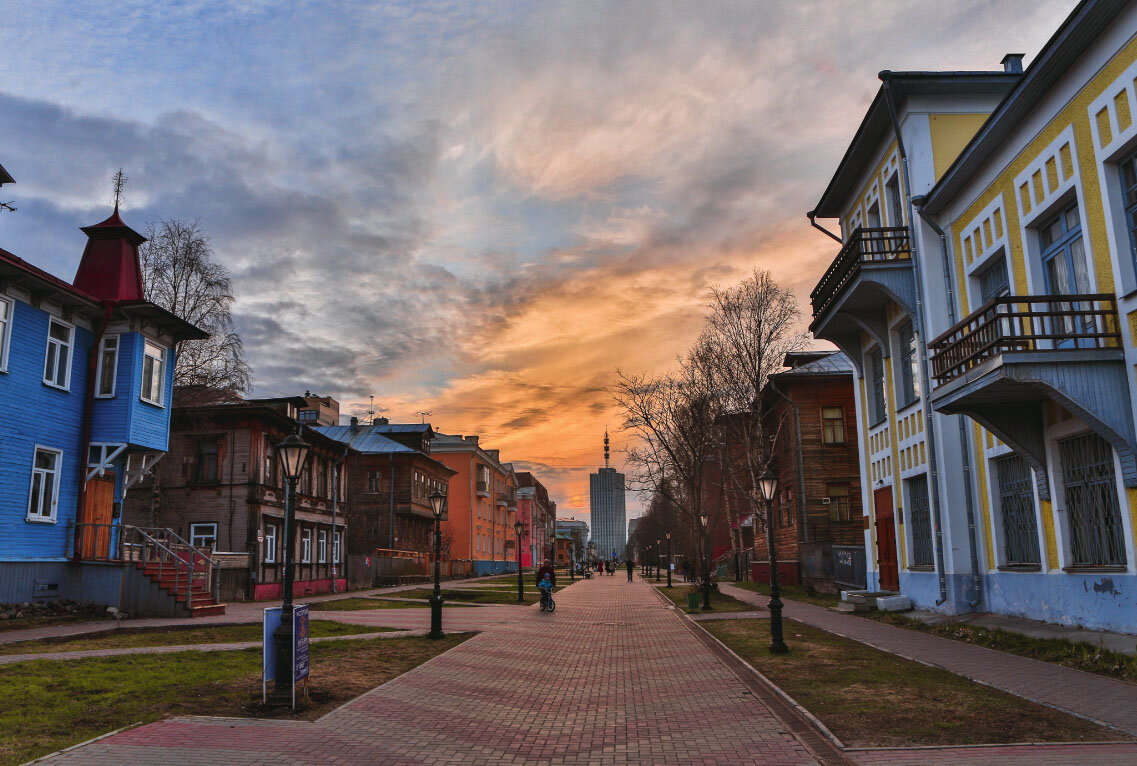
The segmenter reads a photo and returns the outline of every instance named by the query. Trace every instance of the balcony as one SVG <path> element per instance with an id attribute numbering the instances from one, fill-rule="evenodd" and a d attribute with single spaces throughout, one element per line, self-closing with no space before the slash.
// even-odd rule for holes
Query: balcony
<path id="1" fill-rule="evenodd" d="M 916 288 L 913 274 L 908 229 L 904 227 L 885 227 L 881 228 L 858 228 L 850 236 L 811 294 L 814 320 L 810 329 L 816 337 L 827 339 L 839 346 L 860 368 L 861 332 L 867 332 L 883 344 L 887 337 L 886 306 L 891 302 L 898 304 L 908 313 L 913 315 L 916 303 Z"/>
<path id="2" fill-rule="evenodd" d="M 946 414 L 966 414 L 1025 457 L 1037 473 L 1040 493 L 1047 498 L 1044 406 L 1050 401 L 1073 414 L 1110 442 L 1120 455 L 1125 485 L 1137 487 L 1137 464 L 1132 413 L 1115 297 L 1109 293 L 1056 296 L 1005 296 L 993 299 L 927 345 L 936 386 L 930 397 L 933 409 Z"/>
<path id="3" fill-rule="evenodd" d="M 479 496 L 485 497 L 489 497 L 488 483 L 484 481 L 476 481 L 476 491 Z"/>

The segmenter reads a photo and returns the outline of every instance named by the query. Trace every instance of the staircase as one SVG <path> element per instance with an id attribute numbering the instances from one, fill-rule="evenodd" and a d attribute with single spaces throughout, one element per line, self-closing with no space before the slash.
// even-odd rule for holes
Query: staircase
<path id="1" fill-rule="evenodd" d="M 175 603 L 183 607 L 190 617 L 225 614 L 226 605 L 217 603 L 210 591 L 211 579 L 203 576 L 204 572 L 196 572 L 193 577 L 187 578 L 188 569 L 186 562 L 176 563 L 169 561 L 137 561 L 134 565 L 156 585 L 171 596 Z"/>

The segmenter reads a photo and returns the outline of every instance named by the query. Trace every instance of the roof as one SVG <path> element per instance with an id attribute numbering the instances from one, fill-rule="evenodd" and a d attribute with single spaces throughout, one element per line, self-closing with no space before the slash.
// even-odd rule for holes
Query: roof
<path id="1" fill-rule="evenodd" d="M 7 183 L 14 183 L 15 179 L 0 165 L 0 185 Z"/>
<path id="2" fill-rule="evenodd" d="M 1015 86 L 1005 97 L 929 193 L 924 196 L 921 206 L 926 213 L 934 215 L 944 208 L 1021 123 L 1029 112 L 1049 93 L 1051 88 L 1068 70 L 1070 66 L 1110 24 L 1126 4 L 1126 0 L 1083 0 L 1067 18 L 1033 60 Z"/>
<path id="3" fill-rule="evenodd" d="M 40 282 L 56 294 L 53 298 L 69 306 L 88 308 L 98 311 L 100 307 L 98 301 L 92 296 L 61 279 L 0 248 L 0 277 L 31 278 Z"/>
<path id="4" fill-rule="evenodd" d="M 380 432 L 385 426 L 367 426 L 361 425 L 354 427 L 350 426 L 312 426 L 311 429 L 335 441 L 346 444 L 353 450 L 359 453 L 371 455 L 378 454 L 394 455 L 399 454 L 412 455 L 435 464 L 440 468 L 453 474 L 457 472 L 423 452 L 411 448 L 385 436 Z"/>
<path id="5" fill-rule="evenodd" d="M 853 365 L 846 355 L 839 351 L 831 351 L 814 360 L 792 367 L 788 370 L 777 373 L 771 377 L 781 378 L 807 376 L 852 375 L 855 371 Z"/>
<path id="6" fill-rule="evenodd" d="M 343 447 L 342 443 L 321 433 L 316 428 L 300 424 L 272 405 L 273 400 L 248 400 L 224 403 L 213 403 L 198 405 L 175 405 L 173 414 L 178 417 L 192 416 L 198 413 L 229 417 L 255 416 L 273 420 L 286 429 L 293 429 L 300 425 L 302 438 L 310 440 L 313 444 L 328 448 Z"/>
<path id="7" fill-rule="evenodd" d="M 997 71 L 949 71 L 939 72 L 917 71 L 893 72 L 886 70 L 879 74 L 883 82 L 863 119 L 829 183 L 814 209 L 809 213 L 810 217 L 839 218 L 848 199 L 864 174 L 864 170 L 879 149 L 881 141 L 893 129 L 886 96 L 890 91 L 894 105 L 911 95 L 995 94 L 1006 92 L 1020 79 L 1021 75 Z"/>
<path id="8" fill-rule="evenodd" d="M 380 429 L 382 432 L 389 433 L 431 432 L 433 430 L 431 424 L 424 423 L 416 424 L 377 424 L 370 427 Z"/>

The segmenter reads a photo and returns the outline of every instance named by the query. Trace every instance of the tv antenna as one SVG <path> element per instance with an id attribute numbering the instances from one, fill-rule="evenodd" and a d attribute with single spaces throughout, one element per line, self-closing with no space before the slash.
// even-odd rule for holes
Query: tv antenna
<path id="1" fill-rule="evenodd" d="M 426 416 L 433 414 L 432 411 L 422 410 L 415 413 L 420 415 L 422 424 L 425 424 L 425 420 Z"/>

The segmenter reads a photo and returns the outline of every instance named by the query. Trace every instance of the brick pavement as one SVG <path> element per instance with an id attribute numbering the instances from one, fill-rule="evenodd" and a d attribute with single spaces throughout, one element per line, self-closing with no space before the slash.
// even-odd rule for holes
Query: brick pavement
<path id="1" fill-rule="evenodd" d="M 809 604 L 786 600 L 783 613 L 786 618 L 796 620 L 903 657 L 939 667 L 1030 700 L 1137 735 L 1137 686 L 1081 671 L 894 626 Z M 719 587 L 722 592 L 743 601 L 765 607 L 768 600 L 765 596 L 721 582 Z M 1137 754 L 1133 754 L 1129 763 L 1137 763 Z"/>
<path id="2" fill-rule="evenodd" d="M 557 611 L 550 615 L 533 608 L 510 610 L 511 618 L 312 723 L 208 718 L 179 718 L 130 729 L 50 758 L 51 763 L 116 764 L 210 763 L 214 764 L 313 763 L 590 763 L 791 764 L 816 763 L 816 759 L 679 618 L 642 583 L 613 577 L 581 581 L 557 594 Z"/>

